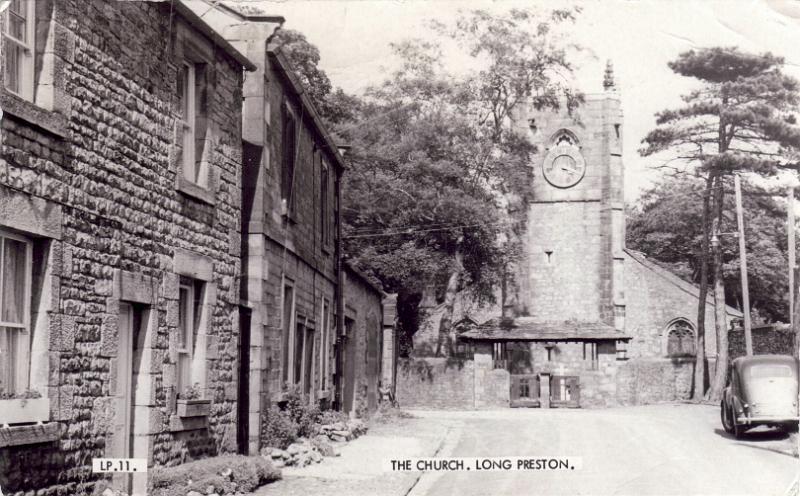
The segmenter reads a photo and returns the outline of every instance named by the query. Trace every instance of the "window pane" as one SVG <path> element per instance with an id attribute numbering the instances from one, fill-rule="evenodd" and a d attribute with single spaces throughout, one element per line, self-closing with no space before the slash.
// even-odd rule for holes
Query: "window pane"
<path id="1" fill-rule="evenodd" d="M 186 389 L 191 386 L 191 360 L 187 353 L 179 353 L 177 359 L 177 392 L 179 395 L 183 395 Z"/>
<path id="2" fill-rule="evenodd" d="M 189 326 L 188 322 L 189 318 L 189 288 L 181 287 L 179 291 L 179 317 L 178 328 L 179 332 L 178 337 L 178 348 L 182 349 L 186 348 L 189 341 Z"/>
<path id="3" fill-rule="evenodd" d="M 294 383 L 300 383 L 302 379 L 303 351 L 305 329 L 302 324 L 298 324 L 296 330 L 294 349 Z"/>
<path id="4" fill-rule="evenodd" d="M 16 353 L 18 340 L 19 328 L 0 327 L 0 392 L 13 393 L 17 392 L 16 388 L 18 367 Z"/>
<path id="5" fill-rule="evenodd" d="M 21 73 L 20 68 L 21 48 L 9 42 L 6 43 L 7 53 L 5 59 L 4 77 L 5 85 L 11 92 L 20 93 L 20 81 Z"/>
<path id="6" fill-rule="evenodd" d="M 188 115 L 187 97 L 188 89 L 188 76 L 187 66 L 181 65 L 178 69 L 178 80 L 177 85 L 179 108 L 179 113 L 183 120 L 185 121 Z"/>
<path id="7" fill-rule="evenodd" d="M 2 321 L 20 324 L 24 323 L 25 309 L 24 305 L 26 290 L 25 286 L 26 278 L 26 244 L 20 241 L 4 238 L 3 276 L 2 295 Z"/>

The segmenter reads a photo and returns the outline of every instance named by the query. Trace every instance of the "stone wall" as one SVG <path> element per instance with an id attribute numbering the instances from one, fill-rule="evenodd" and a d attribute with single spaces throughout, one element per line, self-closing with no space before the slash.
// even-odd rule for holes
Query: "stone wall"
<path id="1" fill-rule="evenodd" d="M 692 390 L 694 369 L 694 358 L 680 358 L 678 359 L 636 359 L 628 361 L 619 367 L 617 374 L 617 396 L 620 405 L 636 405 L 690 399 Z"/>
<path id="2" fill-rule="evenodd" d="M 666 332 L 669 324 L 677 318 L 685 319 L 697 330 L 697 294 L 691 291 L 688 283 L 681 281 L 674 274 L 668 277 L 652 270 L 626 253 L 625 265 L 626 307 L 626 333 L 634 337 L 628 345 L 628 356 L 632 358 L 658 358 L 667 356 L 667 337 Z M 716 357 L 716 335 L 714 329 L 714 308 L 713 301 L 709 299 L 706 309 L 705 329 L 706 355 L 711 358 Z"/>
<path id="3" fill-rule="evenodd" d="M 345 403 L 343 407 L 344 411 L 365 414 L 376 409 L 378 400 L 378 385 L 381 379 L 383 343 L 383 317 L 382 292 L 371 284 L 361 275 L 345 264 L 344 304 L 346 317 L 353 320 L 353 335 L 347 335 L 346 347 L 354 346 L 353 385 L 354 396 L 352 404 Z M 341 380 L 350 380 L 345 373 Z M 346 360 L 350 354 L 345 353 Z M 347 364 L 343 368 L 347 371 Z"/>
<path id="4" fill-rule="evenodd" d="M 236 450 L 236 359 L 237 355 L 241 147 L 241 65 L 176 15 L 170 15 L 169 6 L 151 3 L 59 0 L 36 2 L 43 68 L 36 83 L 41 97 L 30 103 L 2 91 L 2 159 L 0 163 L 0 225 L 31 239 L 40 255 L 38 309 L 34 333 L 44 339 L 46 363 L 33 365 L 31 384 L 44 374 L 42 392 L 51 405 L 50 419 L 61 426 L 56 440 L 42 444 L 0 448 L 0 486 L 6 494 L 89 495 L 99 477 L 91 472 L 91 459 L 107 456 L 113 445 L 114 422 L 122 418 L 115 410 L 115 386 L 119 369 L 118 324 L 121 300 L 150 310 L 136 400 L 134 454 L 160 465 L 173 465 L 192 458 Z M 193 268 L 181 265 L 181 253 L 207 261 L 207 308 L 203 353 L 207 357 L 204 396 L 212 401 L 208 417 L 188 423 L 174 413 L 175 356 L 179 273 L 191 275 Z M 211 174 L 208 190 L 194 195 L 178 191 L 177 140 L 177 69 L 183 58 L 183 43 L 191 39 L 207 49 L 209 84 L 205 106 L 210 136 L 207 159 Z"/>
<path id="5" fill-rule="evenodd" d="M 473 360 L 464 360 L 453 358 L 445 358 L 426 357 L 418 358 L 399 359 L 396 389 L 396 397 L 401 408 L 434 409 L 473 409 L 475 405 L 474 390 L 474 372 L 475 364 Z"/>

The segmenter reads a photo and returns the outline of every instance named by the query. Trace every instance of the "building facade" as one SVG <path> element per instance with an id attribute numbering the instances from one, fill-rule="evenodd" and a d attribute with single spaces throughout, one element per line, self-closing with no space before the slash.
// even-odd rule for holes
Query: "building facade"
<path id="1" fill-rule="evenodd" d="M 526 230 L 522 240 L 523 254 L 514 272 L 514 283 L 504 304 L 505 314 L 497 310 L 458 314 L 454 320 L 469 316 L 474 322 L 459 335 L 475 365 L 465 373 L 475 376 L 455 403 L 469 407 L 497 404 L 497 389 L 501 390 L 500 402 L 513 406 L 607 406 L 689 398 L 691 390 L 695 352 L 696 315 L 699 290 L 637 252 L 625 249 L 624 170 L 622 159 L 622 111 L 609 66 L 602 93 L 586 95 L 586 102 L 573 112 L 563 109 L 554 113 L 524 107 L 513 115 L 513 127 L 540 150 L 531 166 L 534 192 L 528 206 Z M 434 395 L 420 392 L 426 388 L 437 390 L 433 380 L 423 381 L 411 367 L 405 369 L 402 404 L 432 401 Z M 706 353 L 712 370 L 716 359 L 713 302 L 709 296 L 706 317 Z M 424 324 L 421 339 L 433 339 L 437 325 Z M 728 306 L 726 327 L 742 313 Z M 456 373 L 452 370 L 441 370 L 442 378 Z M 482 386 L 492 377 L 491 388 Z"/>
<path id="2" fill-rule="evenodd" d="M 88 495 L 105 483 L 135 494 L 145 494 L 146 474 L 103 479 L 92 471 L 92 458 L 146 458 L 150 465 L 173 465 L 194 458 L 236 451 L 237 360 L 238 356 L 242 156 L 241 111 L 243 72 L 256 67 L 181 3 L 30 0 L 13 0 L 4 14 L 0 95 L 2 111 L 2 152 L 0 156 L 0 302 L 0 485 L 5 494 Z"/>

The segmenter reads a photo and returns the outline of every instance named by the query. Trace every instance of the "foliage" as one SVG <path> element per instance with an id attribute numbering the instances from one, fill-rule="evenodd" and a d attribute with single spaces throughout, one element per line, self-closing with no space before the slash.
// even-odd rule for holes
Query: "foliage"
<path id="1" fill-rule="evenodd" d="M 276 448 L 285 449 L 298 438 L 298 427 L 292 420 L 288 412 L 280 409 L 276 406 L 272 406 L 265 412 L 261 437 L 262 441 L 262 445 Z"/>
<path id="2" fill-rule="evenodd" d="M 317 406 L 310 404 L 309 398 L 303 394 L 299 387 L 291 387 L 287 392 L 286 397 L 286 405 L 284 409 L 288 414 L 291 421 L 297 426 L 297 437 L 312 437 L 316 432 L 316 425 L 320 412 Z"/>
<path id="3" fill-rule="evenodd" d="M 191 386 L 187 386 L 178 396 L 179 399 L 188 400 L 202 399 L 202 389 L 200 383 L 196 383 Z"/>
<path id="4" fill-rule="evenodd" d="M 525 200 L 530 194 L 530 162 L 536 149 L 508 123 L 517 106 L 531 103 L 539 108 L 556 108 L 564 98 L 571 108 L 581 99 L 562 82 L 572 69 L 554 33 L 556 26 L 572 18 L 572 13 L 544 13 L 515 9 L 497 16 L 478 10 L 460 14 L 451 25 L 432 23 L 433 41 L 407 40 L 392 46 L 401 65 L 380 84 L 370 88 L 354 119 L 338 127 L 338 133 L 353 143 L 343 189 L 344 251 L 354 264 L 389 291 L 398 293 L 399 321 L 405 339 L 416 331 L 415 315 L 421 292 L 432 285 L 441 296 L 453 274 L 458 274 L 458 287 L 468 289 L 478 301 L 492 301 L 508 266 L 519 253 L 518 239 Z M 465 73 L 454 73 L 440 63 L 444 43 L 455 44 L 476 68 Z"/>
<path id="5" fill-rule="evenodd" d="M 289 61 L 298 80 L 313 103 L 320 116 L 329 124 L 334 126 L 346 120 L 351 119 L 359 105 L 358 99 L 345 93 L 341 88 L 334 88 L 327 74 L 319 67 L 320 57 L 319 49 L 307 40 L 304 34 L 297 31 L 288 29 L 279 29 L 271 41 Z"/>
<path id="6" fill-rule="evenodd" d="M 701 210 L 701 199 L 704 192 L 704 181 L 690 176 L 667 177 L 642 195 L 638 203 L 629 213 L 626 244 L 669 266 L 671 270 L 690 282 L 699 283 L 702 233 Z M 788 321 L 787 243 L 785 233 L 786 205 L 770 195 L 769 191 L 750 182 L 745 182 L 742 187 L 749 283 L 752 309 L 767 322 Z M 723 269 L 728 302 L 740 307 L 741 297 L 738 245 L 733 238 L 725 238 L 723 245 Z M 726 196 L 725 209 L 730 215 L 725 216 L 721 229 L 724 233 L 737 231 L 732 194 Z"/>
<path id="7" fill-rule="evenodd" d="M 721 242 L 717 242 L 725 220 L 725 184 L 732 173 L 745 172 L 766 176 L 774 175 L 782 169 L 796 168 L 797 149 L 800 144 L 800 129 L 795 124 L 800 96 L 797 80 L 782 73 L 783 59 L 768 53 L 758 55 L 740 52 L 737 48 L 715 47 L 685 52 L 668 65 L 676 74 L 697 79 L 701 86 L 683 97 L 684 105 L 679 108 L 664 110 L 656 115 L 657 127 L 644 138 L 640 154 L 647 155 L 668 152 L 671 158 L 664 166 L 680 170 L 691 167 L 695 174 L 706 179 L 705 191 L 700 201 L 703 205 L 703 247 L 700 258 L 703 272 L 708 266 L 708 245 L 713 256 L 714 290 L 718 360 L 723 366 L 717 367 L 709 396 L 713 400 L 719 399 L 727 374 L 727 332 L 723 305 L 726 301 L 725 278 L 725 257 Z M 702 341 L 704 332 L 706 284 L 702 280 L 698 311 L 698 342 Z M 704 360 L 701 352 L 696 365 L 695 396 L 702 390 L 701 369 Z"/>
<path id="8" fill-rule="evenodd" d="M 329 412 L 321 413 L 316 405 L 310 404 L 308 397 L 304 395 L 298 387 L 290 387 L 286 393 L 282 408 L 274 405 L 266 412 L 262 426 L 262 446 L 284 449 L 301 437 L 311 438 L 317 433 L 319 424 L 321 419 L 335 416 Z"/>
<path id="9" fill-rule="evenodd" d="M 27 389 L 22 392 L 9 392 L 4 390 L 0 391 L 0 400 L 21 399 L 37 399 L 42 397 L 41 393 L 36 390 L 31 389 Z"/>
<path id="10" fill-rule="evenodd" d="M 157 467 L 150 470 L 148 480 L 148 494 L 155 496 L 183 496 L 190 491 L 196 491 L 205 494 L 208 487 L 212 486 L 217 494 L 240 492 L 249 492 L 262 485 L 282 478 L 280 470 L 276 469 L 269 460 L 259 456 L 224 455 L 190 462 L 173 467 Z"/>
<path id="11" fill-rule="evenodd" d="M 318 425 L 329 425 L 337 423 L 346 423 L 350 420 L 348 415 L 346 413 L 334 410 L 327 410 L 320 412 L 317 421 Z"/>

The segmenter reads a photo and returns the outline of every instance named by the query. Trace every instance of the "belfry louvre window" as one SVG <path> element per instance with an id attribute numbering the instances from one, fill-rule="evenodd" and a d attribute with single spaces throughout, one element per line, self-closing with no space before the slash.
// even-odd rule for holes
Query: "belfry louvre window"
<path id="1" fill-rule="evenodd" d="M 34 48 L 34 39 L 35 35 L 34 18 L 35 5 L 33 0 L 12 0 L 3 16 L 3 67 L 5 87 L 9 91 L 27 100 L 33 100 Z"/>
<path id="2" fill-rule="evenodd" d="M 32 267 L 32 243 L 27 239 L 0 230 L 0 393 L 22 393 L 29 387 L 30 349 L 31 344 L 30 315 Z"/>

